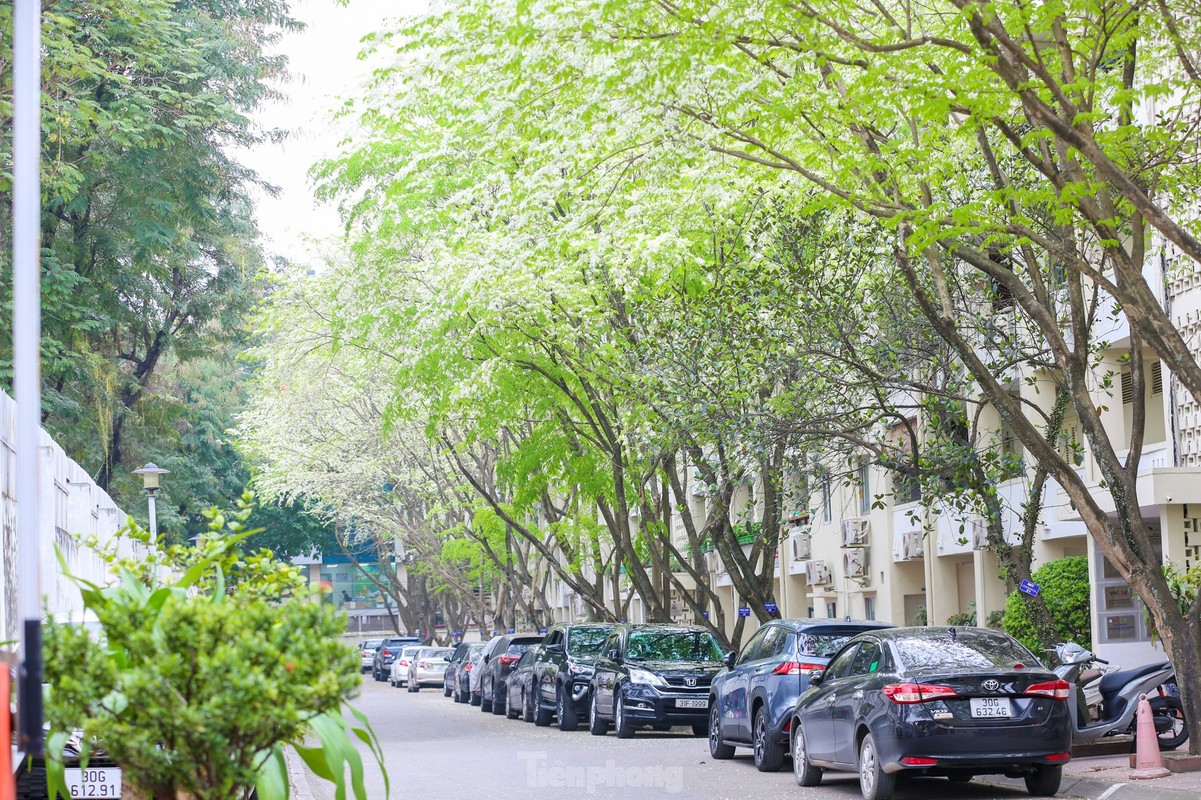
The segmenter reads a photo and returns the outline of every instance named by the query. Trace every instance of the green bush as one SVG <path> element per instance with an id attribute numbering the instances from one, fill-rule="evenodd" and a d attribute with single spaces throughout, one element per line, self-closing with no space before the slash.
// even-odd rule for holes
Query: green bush
<path id="1" fill-rule="evenodd" d="M 1032 573 L 1032 580 L 1041 587 L 1040 595 L 1046 605 L 1053 623 L 1053 635 L 1056 641 L 1071 641 L 1091 650 L 1091 627 L 1090 588 L 1087 557 L 1079 556 L 1065 558 L 1047 563 Z M 1008 598 L 1002 620 L 1003 630 L 1020 641 L 1037 654 L 1041 654 L 1045 646 L 1054 642 L 1042 642 L 1028 611 L 1029 597 L 1015 590 Z"/>
<path id="2" fill-rule="evenodd" d="M 351 739 L 368 740 L 379 759 L 378 744 L 368 728 L 352 728 L 342 720 L 343 704 L 360 682 L 358 654 L 337 639 L 345 624 L 334 608 L 320 602 L 294 567 L 276 561 L 268 551 L 243 556 L 236 546 L 250 534 L 240 527 L 250 511 L 247 497 L 233 513 L 210 512 L 210 530 L 194 547 L 172 547 L 139 560 L 118 558 L 114 545 L 104 554 L 117 579 L 111 586 L 98 586 L 78 579 L 86 608 L 97 617 L 104 635 L 98 639 L 79 626 L 49 623 L 45 636 L 46 678 L 51 687 L 45 711 L 53 733 L 48 743 L 50 797 L 60 791 L 63 765 L 54 759 L 69 731 L 81 731 L 89 746 L 102 749 L 122 767 L 125 781 L 143 798 L 174 798 L 184 793 L 199 800 L 248 798 L 257 785 L 260 799 L 288 797 L 281 746 L 294 745 L 303 758 L 345 792 L 344 763 L 350 767 L 354 795 L 363 800 L 362 765 Z M 149 537 L 131 523 L 125 534 L 146 543 Z M 310 735 L 317 744 L 302 746 Z"/>

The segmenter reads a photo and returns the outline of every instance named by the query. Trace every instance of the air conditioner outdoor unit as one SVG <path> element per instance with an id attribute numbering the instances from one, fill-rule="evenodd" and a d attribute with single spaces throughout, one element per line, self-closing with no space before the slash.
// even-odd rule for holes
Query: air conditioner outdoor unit
<path id="1" fill-rule="evenodd" d="M 791 544 L 792 560 L 797 561 L 801 561 L 808 560 L 811 556 L 811 536 L 807 533 L 795 533 L 790 538 Z"/>
<path id="2" fill-rule="evenodd" d="M 866 518 L 855 518 L 843 520 L 843 545 L 846 547 L 866 547 L 868 544 L 868 539 L 870 531 L 870 521 Z"/>
<path id="3" fill-rule="evenodd" d="M 867 553 L 860 549 L 845 549 L 843 552 L 843 564 L 846 577 L 851 578 L 862 578 L 868 575 Z"/>
<path id="4" fill-rule="evenodd" d="M 705 554 L 706 564 L 707 571 L 720 573 L 725 571 L 720 557 L 716 549 Z"/>
<path id="5" fill-rule="evenodd" d="M 904 534 L 902 557 L 906 560 L 924 558 L 924 538 L 921 531 L 909 531 Z"/>
<path id="6" fill-rule="evenodd" d="M 806 580 L 809 585 L 823 585 L 831 582 L 831 573 L 828 564 L 824 561 L 809 561 L 806 565 Z"/>
<path id="7" fill-rule="evenodd" d="M 972 520 L 971 527 L 971 536 L 972 548 L 975 550 L 983 550 L 989 548 L 987 527 L 983 520 Z"/>

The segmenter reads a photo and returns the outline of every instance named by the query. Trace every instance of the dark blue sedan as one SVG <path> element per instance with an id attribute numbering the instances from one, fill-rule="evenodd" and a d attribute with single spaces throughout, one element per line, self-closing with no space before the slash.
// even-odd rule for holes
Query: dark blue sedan
<path id="1" fill-rule="evenodd" d="M 899 772 L 943 776 L 955 781 L 967 781 L 977 774 L 999 773 L 1022 776 L 1031 795 L 1052 796 L 1059 790 L 1063 766 L 1070 758 L 1071 730 L 1068 705 L 1071 687 L 1046 668 L 1025 647 L 1002 632 L 978 628 L 919 627 L 877 631 L 856 636 L 833 657 L 825 670 L 811 674 L 809 689 L 799 698 L 791 722 L 794 771 L 798 785 L 817 786 L 825 769 L 858 772 L 864 800 L 886 800 L 892 795 Z"/>
<path id="2" fill-rule="evenodd" d="M 710 695 L 709 744 L 711 756 L 716 759 L 732 758 L 736 746 L 752 747 L 755 766 L 761 771 L 777 771 L 788 751 L 790 721 L 797 698 L 808 687 L 810 671 L 824 668 L 830 658 L 852 637 L 867 631 L 892 627 L 889 623 L 832 619 L 784 619 L 766 623 L 751 638 L 735 659 L 728 659 L 729 669 L 715 677 Z"/>

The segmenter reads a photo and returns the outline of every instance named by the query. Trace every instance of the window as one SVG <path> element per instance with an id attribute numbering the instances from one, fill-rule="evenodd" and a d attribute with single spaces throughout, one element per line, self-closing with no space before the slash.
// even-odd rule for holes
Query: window
<path id="1" fill-rule="evenodd" d="M 831 601 L 826 604 L 827 618 L 836 619 L 838 615 L 837 612 L 837 605 L 836 601 Z"/>
<path id="2" fill-rule="evenodd" d="M 872 499 L 870 491 L 870 469 L 869 465 L 865 464 L 859 467 L 858 476 L 858 488 L 859 510 L 862 515 L 870 513 L 872 505 Z"/>
<path id="3" fill-rule="evenodd" d="M 1011 426 L 1002 419 L 1000 431 L 1000 453 L 1002 457 L 1014 461 L 1021 462 L 1023 455 L 1023 450 L 1020 442 Z"/>
<path id="4" fill-rule="evenodd" d="M 869 674 L 880 670 L 881 652 L 879 645 L 871 640 L 861 643 L 850 670 L 850 674 L 855 675 Z"/>
<path id="5" fill-rule="evenodd" d="M 758 654 L 764 639 L 770 630 L 765 626 L 754 634 L 741 653 L 737 663 L 739 665 L 758 658 Z"/>
<path id="6" fill-rule="evenodd" d="M 915 473 L 897 471 L 894 477 L 894 501 L 897 505 L 921 501 L 922 494 L 920 481 Z"/>
<path id="7" fill-rule="evenodd" d="M 875 604 L 874 597 L 866 596 L 864 598 L 864 615 L 866 620 L 875 620 L 876 618 Z"/>
<path id="8" fill-rule="evenodd" d="M 823 478 L 821 487 L 822 499 L 822 512 L 823 522 L 828 523 L 832 521 L 832 490 L 830 478 Z"/>
<path id="9" fill-rule="evenodd" d="M 857 651 L 858 645 L 851 645 L 845 649 L 829 663 L 826 669 L 826 677 L 830 679 L 834 679 L 842 677 L 848 674 Z"/>
<path id="10" fill-rule="evenodd" d="M 789 633 L 787 629 L 780 625 L 772 625 L 768 626 L 769 632 L 763 641 L 758 655 L 758 659 L 778 658 L 784 651 L 789 639 Z"/>

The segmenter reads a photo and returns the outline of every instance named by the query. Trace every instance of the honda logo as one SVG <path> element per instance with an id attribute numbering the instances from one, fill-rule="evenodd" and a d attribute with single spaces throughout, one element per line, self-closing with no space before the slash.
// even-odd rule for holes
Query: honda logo
<path id="1" fill-rule="evenodd" d="M 686 677 L 685 680 L 685 684 L 690 687 L 695 687 L 697 684 L 697 679 L 694 677 Z"/>
<path id="2" fill-rule="evenodd" d="M 1000 687 L 1000 682 L 994 679 L 988 679 L 983 682 L 982 686 L 985 690 L 992 691 L 997 691 Z"/>

